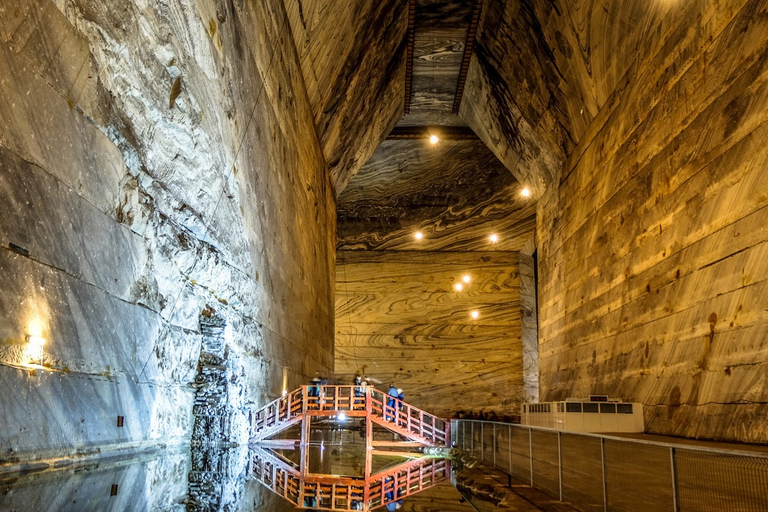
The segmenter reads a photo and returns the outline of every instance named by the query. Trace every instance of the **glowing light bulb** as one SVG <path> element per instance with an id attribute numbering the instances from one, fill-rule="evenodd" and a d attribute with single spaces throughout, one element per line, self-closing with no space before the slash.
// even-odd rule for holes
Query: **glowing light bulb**
<path id="1" fill-rule="evenodd" d="M 417 231 L 414 235 L 414 236 L 416 240 L 420 240 L 423 239 L 423 234 L 421 231 Z"/>
<path id="2" fill-rule="evenodd" d="M 521 195 L 526 198 L 531 196 L 531 192 L 529 188 L 528 187 L 524 187 L 521 191 Z"/>
<path id="3" fill-rule="evenodd" d="M 28 345 L 27 352 L 29 357 L 33 363 L 37 361 L 42 367 L 44 354 L 43 347 L 47 340 L 39 336 L 29 335 L 27 337 Z"/>
<path id="4" fill-rule="evenodd" d="M 474 311 L 471 311 L 470 315 L 472 319 L 478 319 L 479 317 L 479 312 L 476 310 L 472 310 Z"/>
<path id="5" fill-rule="evenodd" d="M 43 337 L 29 335 L 28 337 L 27 335 L 27 340 L 30 344 L 30 345 L 42 347 L 45 343 L 46 341 Z"/>
<path id="6" fill-rule="evenodd" d="M 462 291 L 463 287 L 462 283 L 456 283 L 454 286 L 454 287 L 456 290 L 457 291 Z"/>
<path id="7" fill-rule="evenodd" d="M 438 143 L 439 141 L 439 139 L 435 134 L 431 135 L 429 139 L 430 143 L 434 145 Z"/>
<path id="8" fill-rule="evenodd" d="M 491 234 L 489 238 L 492 243 L 496 243 L 498 240 L 498 236 L 494 233 L 495 234 Z"/>
<path id="9" fill-rule="evenodd" d="M 471 278 L 470 275 L 466 274 L 468 275 L 464 275 L 462 279 L 464 283 L 470 283 Z"/>
<path id="10" fill-rule="evenodd" d="M 341 411 L 337 417 L 339 421 L 346 421 L 347 417 L 346 413 Z"/>

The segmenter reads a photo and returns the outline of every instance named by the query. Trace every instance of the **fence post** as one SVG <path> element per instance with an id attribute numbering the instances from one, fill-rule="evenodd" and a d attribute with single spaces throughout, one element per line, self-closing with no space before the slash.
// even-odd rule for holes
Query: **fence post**
<path id="1" fill-rule="evenodd" d="M 508 424 L 508 440 L 509 462 L 509 474 L 511 475 L 513 474 L 512 455 L 512 438 L 511 440 L 512 426 Z"/>
<path id="2" fill-rule="evenodd" d="M 562 503 L 563 499 L 563 480 L 562 459 L 562 455 L 561 432 L 559 431 L 557 432 L 558 450 L 558 465 L 559 487 L 559 499 Z"/>
<path id="3" fill-rule="evenodd" d="M 480 459 L 485 462 L 484 455 L 484 423 L 480 423 L 481 431 L 481 454 Z"/>
<path id="4" fill-rule="evenodd" d="M 533 488 L 534 480 L 533 462 L 532 445 L 532 430 L 529 426 L 529 457 L 530 477 L 531 485 Z"/>
<path id="5" fill-rule="evenodd" d="M 605 438 L 600 437 L 601 445 L 601 459 L 602 473 L 603 491 L 604 507 L 604 511 L 607 512 L 608 510 L 608 501 L 606 471 L 605 443 Z"/>
<path id="6" fill-rule="evenodd" d="M 493 427 L 493 465 L 495 469 L 496 467 L 496 449 L 497 445 L 496 434 L 496 425 L 494 422 Z"/>
<path id="7" fill-rule="evenodd" d="M 671 474 L 673 497 L 673 512 L 679 512 L 679 497 L 678 478 L 677 473 L 676 454 L 676 450 L 674 447 L 670 447 L 670 454 Z"/>
<path id="8" fill-rule="evenodd" d="M 474 420 L 471 420 L 471 455 L 474 456 Z"/>

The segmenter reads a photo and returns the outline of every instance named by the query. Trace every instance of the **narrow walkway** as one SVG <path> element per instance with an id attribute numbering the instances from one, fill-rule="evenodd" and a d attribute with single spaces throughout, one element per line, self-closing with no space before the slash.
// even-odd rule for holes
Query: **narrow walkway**
<path id="1" fill-rule="evenodd" d="M 611 436 L 651 442 L 656 443 L 667 443 L 677 445 L 684 445 L 689 446 L 693 449 L 712 449 L 726 451 L 747 452 L 751 454 L 759 453 L 768 454 L 768 445 L 741 444 L 737 443 L 719 442 L 676 437 L 642 433 L 612 433 Z"/>
<path id="2" fill-rule="evenodd" d="M 456 486 L 463 496 L 473 503 L 476 509 L 483 511 L 554 512 L 577 512 L 581 510 L 569 504 L 560 502 L 541 491 L 516 478 L 511 478 L 506 474 L 490 466 L 479 464 L 472 468 L 466 468 L 455 474 Z"/>

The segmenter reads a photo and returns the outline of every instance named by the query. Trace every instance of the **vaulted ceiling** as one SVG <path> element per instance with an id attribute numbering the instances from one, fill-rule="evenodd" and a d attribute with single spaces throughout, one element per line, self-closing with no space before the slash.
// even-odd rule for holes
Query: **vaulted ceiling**
<path id="1" fill-rule="evenodd" d="M 532 234 L 535 208 L 530 205 L 557 179 L 564 162 L 601 108 L 607 103 L 632 65 L 640 44 L 656 44 L 661 34 L 677 27 L 665 20 L 672 2 L 643 0 L 595 0 L 587 1 L 553 0 L 361 0 L 354 2 L 318 0 L 288 0 L 288 15 L 337 199 L 339 249 L 414 249 L 411 237 L 414 229 L 425 229 L 432 250 L 485 249 L 482 241 L 490 231 L 505 230 L 502 240 L 518 239 L 507 247 L 518 247 Z M 433 132 L 442 139 L 434 148 L 424 142 Z M 532 189 L 532 198 L 527 201 L 518 196 L 522 186 Z M 683 23 L 686 17 L 677 15 L 673 22 Z"/>
<path id="2" fill-rule="evenodd" d="M 416 0 L 409 35 L 412 46 L 412 60 L 407 70 L 404 115 L 366 163 L 338 194 L 338 248 L 344 250 L 485 250 L 494 249 L 519 250 L 531 236 L 534 226 L 534 208 L 520 194 L 521 185 L 458 114 L 462 89 L 471 54 L 466 47 L 472 42 L 481 4 L 448 0 Z M 502 243 L 492 244 L 488 238 L 493 231 Z M 418 242 L 413 235 L 420 230 L 426 238 Z M 438 144 L 428 142 L 431 135 L 438 136 Z"/>

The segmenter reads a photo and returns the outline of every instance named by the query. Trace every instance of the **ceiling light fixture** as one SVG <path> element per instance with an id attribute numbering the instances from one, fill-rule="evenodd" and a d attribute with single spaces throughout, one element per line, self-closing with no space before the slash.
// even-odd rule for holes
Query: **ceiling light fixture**
<path id="1" fill-rule="evenodd" d="M 479 317 L 479 312 L 476 310 L 472 310 L 474 311 L 471 311 L 470 315 L 472 319 L 478 319 Z"/>
<path id="2" fill-rule="evenodd" d="M 414 235 L 414 236 L 416 240 L 420 240 L 423 239 L 423 234 L 421 231 L 417 231 Z"/>
<path id="3" fill-rule="evenodd" d="M 521 194 L 522 196 L 527 198 L 531 196 L 531 192 L 529 188 L 528 187 L 524 187 L 521 191 Z"/>
<path id="4" fill-rule="evenodd" d="M 438 136 L 433 134 L 433 135 L 430 136 L 429 140 L 432 145 L 438 144 L 439 140 Z"/>
<path id="5" fill-rule="evenodd" d="M 462 283 L 456 283 L 454 286 L 454 287 L 456 290 L 457 291 L 462 291 L 463 287 Z"/>
<path id="6" fill-rule="evenodd" d="M 470 276 L 471 275 L 465 274 L 462 279 L 464 282 L 465 283 L 469 283 L 471 279 Z"/>
<path id="7" fill-rule="evenodd" d="M 496 243 L 498 240 L 498 236 L 494 233 L 492 234 L 491 234 L 489 238 L 492 243 Z"/>

